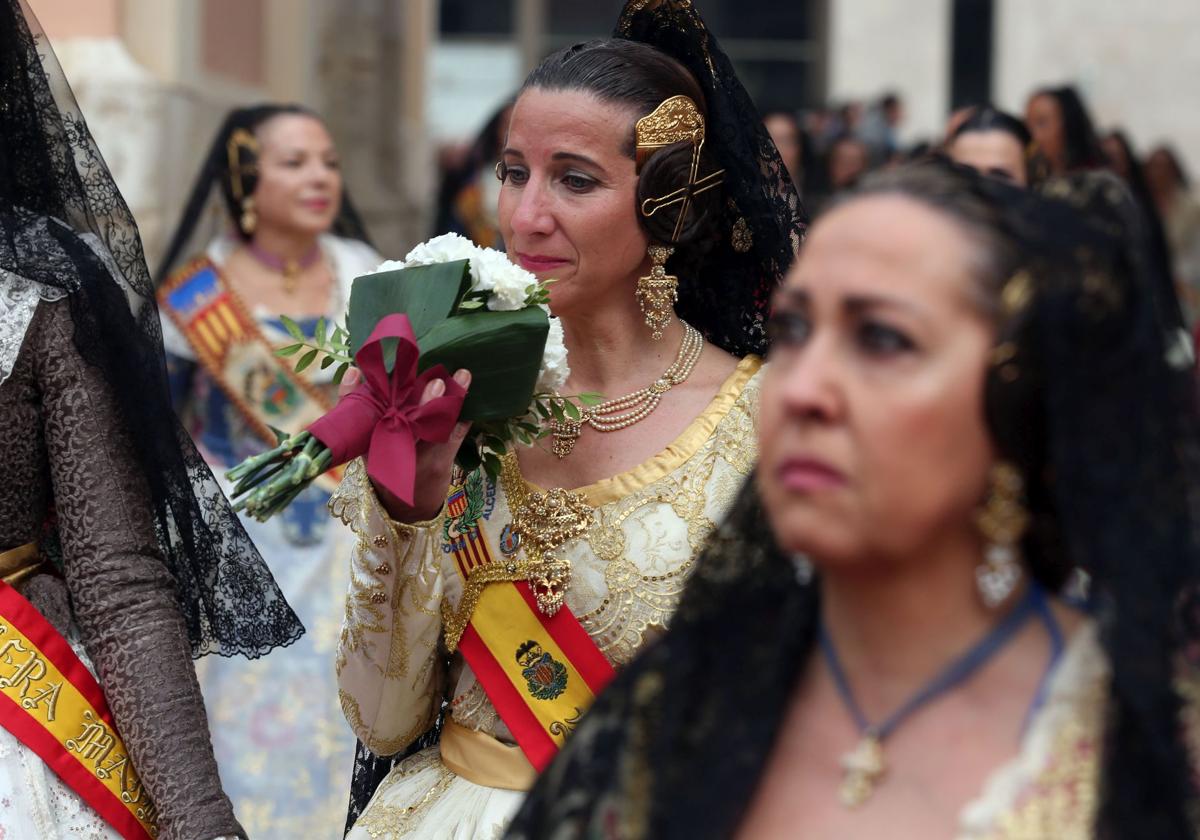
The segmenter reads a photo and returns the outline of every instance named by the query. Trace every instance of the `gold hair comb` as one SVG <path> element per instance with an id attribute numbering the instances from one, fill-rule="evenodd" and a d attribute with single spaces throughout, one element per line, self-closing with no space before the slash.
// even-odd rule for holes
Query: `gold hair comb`
<path id="1" fill-rule="evenodd" d="M 719 186 L 723 179 L 724 169 L 714 171 L 700 179 L 697 175 L 705 136 L 704 120 L 693 100 L 683 94 L 666 99 L 650 114 L 638 120 L 635 126 L 636 148 L 636 164 L 638 172 L 652 154 L 662 148 L 679 142 L 691 141 L 693 149 L 688 185 L 663 196 L 644 200 L 640 210 L 645 217 L 649 217 L 659 210 L 677 204 L 681 205 L 671 241 L 671 245 L 679 238 L 689 205 L 696 195 Z"/>
<path id="2" fill-rule="evenodd" d="M 236 201 L 241 202 L 246 196 L 243 180 L 245 176 L 256 174 L 256 167 L 254 163 L 246 164 L 242 163 L 239 155 L 239 151 L 246 150 L 256 157 L 259 151 L 259 145 L 255 136 L 249 131 L 243 128 L 238 128 L 232 132 L 227 143 L 227 157 L 232 191 Z"/>

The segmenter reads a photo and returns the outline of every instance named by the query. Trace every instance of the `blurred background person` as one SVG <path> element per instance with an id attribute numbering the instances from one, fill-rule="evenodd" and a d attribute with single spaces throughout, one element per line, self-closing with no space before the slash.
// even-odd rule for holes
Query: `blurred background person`
<path id="1" fill-rule="evenodd" d="M 274 427 L 294 433 L 333 404 L 332 370 L 293 370 L 299 355 L 282 358 L 271 352 L 344 321 L 351 281 L 380 262 L 344 189 L 337 151 L 320 117 L 300 106 L 265 104 L 231 111 L 214 138 L 157 275 L 170 385 L 177 410 L 216 475 L 275 444 Z M 332 520 L 327 509 L 333 481 L 312 484 L 286 510 L 264 524 L 243 516 L 243 522 L 308 631 L 298 643 L 251 663 L 223 660 L 203 663 L 198 673 L 207 702 L 221 776 L 240 816 L 253 837 L 336 837 L 342 829 L 355 741 L 341 716 L 332 662 L 348 582 L 350 549 L 355 537 Z"/>
<path id="2" fill-rule="evenodd" d="M 1031 142 L 1030 132 L 1017 117 L 986 105 L 972 108 L 955 126 L 946 146 L 946 152 L 953 161 L 970 166 L 986 175 L 1003 179 L 1023 187 L 1028 185 L 1028 152 Z"/>
<path id="3" fill-rule="evenodd" d="M 1124 200 L 1110 202 L 1115 207 L 1119 207 L 1120 219 L 1113 221 L 1138 241 L 1142 258 L 1148 261 L 1147 275 L 1154 277 L 1157 289 L 1168 290 L 1172 287 L 1171 259 L 1168 245 L 1156 209 L 1143 195 L 1139 196 L 1137 184 L 1121 178 L 1105 151 L 1083 98 L 1072 85 L 1040 89 L 1028 100 L 1026 122 L 1035 143 L 1030 165 L 1031 182 L 1037 185 L 1055 176 L 1083 174 L 1082 183 L 1091 180 L 1098 185 L 1107 180 L 1121 184 L 1125 193 Z M 1156 303 L 1163 308 L 1163 315 L 1184 327 L 1183 307 L 1177 294 L 1157 296 Z M 1127 170 L 1136 178 L 1136 157 L 1131 153 L 1121 155 Z"/>
<path id="4" fill-rule="evenodd" d="M 453 232 L 467 237 L 480 246 L 503 250 L 496 209 L 501 184 L 495 176 L 495 167 L 499 159 L 512 109 L 512 101 L 505 104 L 491 115 L 461 160 L 446 169 L 440 186 L 433 235 Z"/>
<path id="5" fill-rule="evenodd" d="M 942 138 L 940 146 L 944 149 L 948 147 L 959 126 L 964 122 L 976 111 L 979 106 L 975 105 L 966 105 L 953 110 L 946 121 L 942 134 Z"/>
<path id="6" fill-rule="evenodd" d="M 1179 283 L 1173 268 L 1172 250 L 1163 223 L 1162 217 L 1147 180 L 1143 164 L 1126 132 L 1119 128 L 1106 133 L 1101 140 L 1101 145 L 1106 157 L 1109 169 L 1124 182 L 1138 208 L 1146 238 L 1147 255 L 1152 261 L 1155 269 L 1165 280 L 1165 287 L 1173 286 L 1177 287 L 1181 314 L 1187 324 L 1192 324 L 1196 301 L 1187 300 L 1188 292 L 1184 285 Z"/>
<path id="7" fill-rule="evenodd" d="M 856 136 L 847 134 L 836 139 L 830 147 L 827 165 L 829 188 L 834 193 L 853 186 L 870 168 L 870 151 L 867 145 Z"/>
<path id="8" fill-rule="evenodd" d="M 796 112 L 784 109 L 772 109 L 764 112 L 763 122 L 799 194 L 803 199 L 805 180 L 810 167 L 808 162 L 812 154 L 811 144 L 806 136 Z"/>
<path id="9" fill-rule="evenodd" d="M 1200 202 L 1190 188 L 1189 178 L 1177 155 L 1169 146 L 1159 146 L 1149 154 L 1144 168 L 1146 183 L 1163 222 L 1164 231 L 1172 253 L 1172 272 L 1189 315 L 1194 331 L 1200 321 Z"/>
<path id="10" fill-rule="evenodd" d="M 1059 175 L 1071 172 L 1104 168 L 1107 162 L 1091 118 L 1077 90 L 1070 85 L 1039 90 L 1028 100 L 1025 121 L 1034 142 L 1038 166 L 1049 175 Z"/>
<path id="11" fill-rule="evenodd" d="M 898 133 L 904 119 L 903 101 L 896 92 L 888 92 L 883 95 L 865 113 L 860 126 L 856 131 L 857 135 L 869 147 L 872 163 L 876 166 L 880 166 L 892 160 L 900 150 Z"/>

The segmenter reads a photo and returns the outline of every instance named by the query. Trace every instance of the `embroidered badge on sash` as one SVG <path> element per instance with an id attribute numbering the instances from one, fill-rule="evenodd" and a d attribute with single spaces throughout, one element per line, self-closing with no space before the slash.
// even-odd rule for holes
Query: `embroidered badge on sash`
<path id="1" fill-rule="evenodd" d="M 200 363 L 243 418 L 266 445 L 274 446 L 277 441 L 275 429 L 291 434 L 301 431 L 328 411 L 332 405 L 326 392 L 295 372 L 292 362 L 276 356 L 276 349 L 247 307 L 226 283 L 216 265 L 207 259 L 199 259 L 174 274 L 157 290 L 159 305 L 184 335 Z M 335 468 L 318 477 L 317 482 L 328 494 L 333 492 L 341 478 L 342 469 Z"/>
<path id="2" fill-rule="evenodd" d="M 566 690 L 568 679 L 567 667 L 556 660 L 535 641 L 529 639 L 516 650 L 516 660 L 522 667 L 522 674 L 528 682 L 528 691 L 535 698 L 541 700 L 554 700 Z"/>
<path id="3" fill-rule="evenodd" d="M 514 532 L 511 523 L 504 526 L 499 537 L 499 546 L 503 555 L 507 556 L 511 556 L 517 553 L 520 548 L 520 535 Z"/>

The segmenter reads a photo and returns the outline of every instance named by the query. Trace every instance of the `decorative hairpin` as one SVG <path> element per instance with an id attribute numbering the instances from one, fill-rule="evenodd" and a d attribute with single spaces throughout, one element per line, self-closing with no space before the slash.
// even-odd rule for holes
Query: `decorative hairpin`
<path id="1" fill-rule="evenodd" d="M 690 205 L 695 196 L 721 185 L 725 169 L 716 170 L 700 179 L 698 171 L 705 135 L 704 119 L 693 100 L 683 94 L 666 99 L 650 114 L 638 120 L 635 127 L 637 167 L 639 171 L 653 153 L 678 142 L 691 141 L 693 148 L 688 184 L 666 195 L 644 200 L 640 210 L 645 217 L 650 217 L 659 210 L 677 204 L 681 205 L 671 242 L 675 242 L 679 236 Z"/>
<path id="2" fill-rule="evenodd" d="M 231 134 L 226 148 L 231 187 L 235 201 L 240 202 L 247 197 L 243 177 L 256 174 L 257 169 L 255 163 L 243 163 L 239 153 L 244 150 L 256 159 L 259 151 L 259 145 L 255 136 L 249 131 L 243 128 L 237 128 Z"/>

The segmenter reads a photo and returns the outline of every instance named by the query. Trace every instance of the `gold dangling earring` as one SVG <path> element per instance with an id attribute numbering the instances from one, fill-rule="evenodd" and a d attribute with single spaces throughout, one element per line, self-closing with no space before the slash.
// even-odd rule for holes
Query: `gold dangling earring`
<path id="1" fill-rule="evenodd" d="M 257 215 L 253 197 L 246 197 L 241 203 L 241 214 L 239 224 L 241 230 L 248 236 L 253 236 L 257 225 Z"/>
<path id="2" fill-rule="evenodd" d="M 1020 562 L 1019 542 L 1029 525 L 1030 516 L 1022 501 L 1024 485 L 1020 472 L 1011 463 L 999 462 L 992 468 L 990 476 L 991 488 L 987 502 L 977 516 L 976 521 L 986 541 L 983 562 L 976 567 L 975 573 L 977 589 L 985 605 L 992 610 L 1005 602 L 1015 589 L 1023 574 Z"/>
<path id="3" fill-rule="evenodd" d="M 671 322 L 674 316 L 674 305 L 678 298 L 678 277 L 666 274 L 665 263 L 674 252 L 674 248 L 669 246 L 652 245 L 647 249 L 652 262 L 650 274 L 639 278 L 636 291 L 636 295 L 646 323 L 651 329 L 654 340 L 661 340 L 665 329 Z"/>

